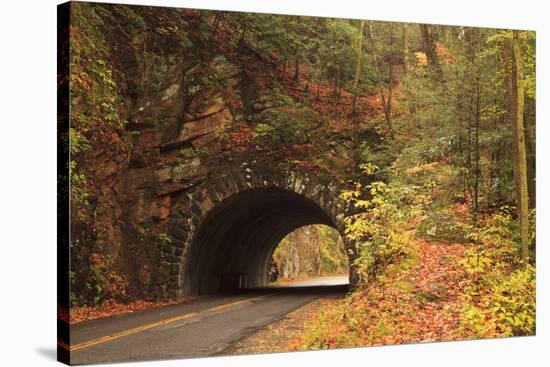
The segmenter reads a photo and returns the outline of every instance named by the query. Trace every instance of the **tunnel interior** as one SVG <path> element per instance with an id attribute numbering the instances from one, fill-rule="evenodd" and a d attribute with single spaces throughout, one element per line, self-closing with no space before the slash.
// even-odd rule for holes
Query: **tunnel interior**
<path id="1" fill-rule="evenodd" d="M 220 203 L 209 212 L 199 227 L 192 241 L 183 282 L 187 294 L 205 294 L 232 291 L 265 285 L 268 281 L 268 268 L 273 252 L 278 244 L 287 234 L 300 227 L 312 224 L 323 224 L 336 228 L 331 218 L 318 204 L 304 196 L 283 189 L 264 188 L 253 189 L 230 196 Z"/>

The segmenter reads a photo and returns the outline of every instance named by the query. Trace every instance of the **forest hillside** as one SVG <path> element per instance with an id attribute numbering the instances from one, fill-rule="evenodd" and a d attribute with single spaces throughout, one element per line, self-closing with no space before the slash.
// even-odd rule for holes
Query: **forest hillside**
<path id="1" fill-rule="evenodd" d="M 166 280 L 171 271 L 160 271 L 161 265 L 182 254 L 171 248 L 168 219 L 177 198 L 221 172 L 246 171 L 248 162 L 309 171 L 346 186 L 337 196 L 355 211 L 343 220 L 342 239 L 356 245 L 350 264 L 356 277 L 353 290 L 345 299 L 333 301 L 308 321 L 304 333 L 288 347 L 300 349 L 535 334 L 536 189 L 535 129 L 535 32 L 359 20 L 75 3 L 71 11 L 70 79 L 60 81 L 71 88 L 70 130 L 71 148 L 70 177 L 60 177 L 71 182 L 71 207 L 71 305 L 88 311 L 165 300 L 174 294 Z M 317 264 L 314 272 L 339 271 L 348 264 L 321 245 L 315 255 L 331 259 Z M 278 261 L 292 250 L 284 242 L 273 258 Z M 305 272 L 292 269 L 294 277 Z"/>

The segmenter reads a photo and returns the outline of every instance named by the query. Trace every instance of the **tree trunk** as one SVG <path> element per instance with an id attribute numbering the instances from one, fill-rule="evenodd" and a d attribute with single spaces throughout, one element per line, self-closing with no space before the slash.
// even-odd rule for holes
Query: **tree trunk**
<path id="1" fill-rule="evenodd" d="M 473 124 L 469 123 L 469 129 L 473 131 L 473 139 L 470 131 L 470 157 L 473 153 L 473 162 L 470 160 L 469 164 L 470 176 L 472 207 L 471 205 L 472 219 L 473 223 L 477 225 L 479 210 L 479 185 L 481 173 L 480 160 L 480 148 L 479 137 L 481 114 L 481 84 L 479 75 L 480 71 L 476 59 L 478 53 L 479 33 L 478 28 L 466 27 L 464 36 L 467 48 L 467 58 L 468 62 L 466 78 L 464 85 L 467 86 L 468 106 L 468 121 L 473 120 Z"/>
<path id="2" fill-rule="evenodd" d="M 297 58 L 295 61 L 295 68 L 294 81 L 297 82 L 299 81 L 299 61 Z"/>
<path id="3" fill-rule="evenodd" d="M 436 42 L 434 38 L 431 26 L 426 24 L 421 24 L 420 26 L 423 45 L 423 49 L 429 64 L 434 65 L 438 62 L 437 57 L 436 46 Z"/>
<path id="4" fill-rule="evenodd" d="M 519 35 L 519 31 L 513 31 L 513 38 L 505 41 L 505 57 L 508 74 L 508 89 L 510 118 L 512 125 L 513 149 L 513 162 L 517 208 L 517 215 L 519 219 L 521 238 L 521 252 L 523 261 L 529 261 L 530 256 L 529 251 L 528 204 L 527 168 L 526 157 L 526 149 L 523 114 L 524 116 L 524 90 L 521 84 L 523 77 L 523 68 L 521 56 Z"/>
<path id="5" fill-rule="evenodd" d="M 442 77 L 442 71 L 437 52 L 437 41 L 435 36 L 431 25 L 422 24 L 420 25 L 424 51 L 428 62 L 428 63 L 433 69 L 438 77 Z"/>
<path id="6" fill-rule="evenodd" d="M 241 48 L 244 42 L 244 40 L 246 33 L 247 29 L 247 25 L 245 22 L 242 26 L 242 29 L 240 37 L 238 44 L 238 48 Z"/>
<path id="7" fill-rule="evenodd" d="M 402 88 L 405 92 L 409 111 L 413 115 L 416 111 L 415 104 L 411 97 L 411 94 L 409 90 L 407 85 L 407 81 L 406 77 L 410 67 L 409 52 L 409 47 L 408 24 L 403 22 L 402 27 L 402 45 L 403 73 L 403 77 L 400 83 L 404 87 Z"/>
<path id="8" fill-rule="evenodd" d="M 372 21 L 368 21 L 367 24 L 367 28 L 366 32 L 368 40 L 372 42 L 373 38 L 372 25 Z"/>
<path id="9" fill-rule="evenodd" d="M 379 88 L 386 122 L 391 136 L 393 137 L 393 126 L 391 117 L 392 109 L 392 96 L 393 86 L 392 88 L 393 80 L 393 68 L 391 64 L 389 66 L 389 74 L 388 91 L 388 95 L 386 98 L 384 87 L 380 84 Z"/>
<path id="10" fill-rule="evenodd" d="M 391 118 L 392 108 L 392 102 L 393 86 L 394 78 L 393 65 L 391 61 L 388 64 L 388 96 L 384 98 L 384 92 L 383 87 L 381 92 L 382 96 L 382 100 L 384 105 L 384 111 L 386 122 L 388 126 L 390 132 L 390 136 L 393 137 L 393 126 Z M 390 29 L 390 47 L 393 46 L 393 26 Z"/>
<path id="11" fill-rule="evenodd" d="M 481 171 L 480 164 L 480 147 L 479 138 L 481 105 L 481 100 L 480 85 L 479 76 L 476 76 L 476 90 L 475 113 L 475 126 L 474 149 L 474 157 L 475 161 L 474 176 L 474 186 L 473 188 L 474 192 L 473 203 L 473 222 L 477 224 L 479 209 L 479 183 Z"/>
<path id="12" fill-rule="evenodd" d="M 213 29 L 211 33 L 211 38 L 214 39 L 215 39 L 217 32 L 223 16 L 222 13 L 216 13 L 212 27 Z"/>
<path id="13" fill-rule="evenodd" d="M 339 64 L 339 82 L 338 93 L 338 97 L 341 97 L 341 92 L 343 87 L 344 81 L 344 69 L 343 64 Z"/>
<path id="14" fill-rule="evenodd" d="M 285 57 L 283 64 L 282 72 L 281 76 L 281 80 L 284 80 L 286 72 L 287 64 L 287 60 Z"/>
<path id="15" fill-rule="evenodd" d="M 358 40 L 357 51 L 357 55 L 355 73 L 353 88 L 353 94 L 354 92 L 353 101 L 353 105 L 352 112 L 355 113 L 356 111 L 356 103 L 358 92 L 357 87 L 358 89 L 358 85 L 360 74 L 361 63 L 362 53 L 363 33 L 365 20 L 361 20 Z"/>
<path id="16" fill-rule="evenodd" d="M 525 133 L 526 149 L 527 173 L 528 186 L 529 204 L 530 208 L 536 208 L 536 151 L 535 140 L 531 136 L 531 132 L 529 126 L 528 121 L 533 121 L 534 123 L 535 119 L 534 113 L 532 116 L 532 120 L 528 117 L 531 116 L 527 112 L 529 105 L 526 105 L 524 116 Z"/>
<path id="17" fill-rule="evenodd" d="M 467 178 L 467 184 L 468 196 L 473 203 L 472 176 L 472 170 L 473 172 L 472 163 L 472 148 L 473 144 L 472 140 L 472 123 L 470 118 L 468 117 L 467 122 L 467 156 L 466 160 Z M 467 116 L 471 116 L 471 104 L 469 104 L 469 115 Z"/>
<path id="18" fill-rule="evenodd" d="M 409 67 L 409 58 L 408 37 L 408 27 L 407 23 L 403 23 L 402 26 L 402 42 L 403 46 L 402 50 L 403 56 L 403 74 L 406 75 L 408 71 Z"/>
<path id="19" fill-rule="evenodd" d="M 320 85 L 322 81 L 321 79 L 318 80 L 317 89 L 317 95 L 316 99 L 319 100 L 320 98 Z"/>

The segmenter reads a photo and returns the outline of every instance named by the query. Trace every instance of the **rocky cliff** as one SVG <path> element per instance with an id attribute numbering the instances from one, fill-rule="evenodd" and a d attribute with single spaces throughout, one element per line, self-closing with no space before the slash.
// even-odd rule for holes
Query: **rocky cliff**
<path id="1" fill-rule="evenodd" d="M 318 112 L 307 100 L 313 99 L 299 82 L 281 79 L 277 63 L 266 53 L 259 52 L 251 42 L 237 34 L 234 27 L 216 25 L 214 13 L 193 10 L 82 3 L 71 3 L 71 64 L 70 87 L 71 92 L 72 184 L 72 295 L 74 303 L 94 303 L 106 297 L 126 298 L 137 297 L 152 298 L 163 294 L 160 248 L 172 240 L 166 233 L 167 219 L 173 209 L 173 198 L 201 184 L 210 177 L 241 169 L 243 162 L 255 161 L 257 165 L 307 171 L 343 182 L 353 176 L 357 157 L 353 154 L 356 134 L 329 123 L 330 116 Z"/>

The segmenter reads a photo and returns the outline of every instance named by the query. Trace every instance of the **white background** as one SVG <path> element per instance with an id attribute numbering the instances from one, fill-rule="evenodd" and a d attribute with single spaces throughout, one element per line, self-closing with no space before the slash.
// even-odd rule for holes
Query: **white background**
<path id="1" fill-rule="evenodd" d="M 0 11 L 0 243 L 0 366 L 31 366 L 55 364 L 56 332 L 56 41 L 56 0 L 28 1 L 3 2 Z M 538 238 L 537 261 L 537 336 L 511 339 L 396 346 L 316 352 L 134 363 L 130 366 L 286 366 L 339 366 L 353 364 L 361 365 L 454 366 L 518 366 L 522 365 L 539 366 L 550 360 L 549 300 L 548 213 L 549 196 L 544 188 L 548 181 L 548 168 L 544 159 L 549 159 L 548 106 L 540 102 L 548 101 L 549 73 L 540 66 L 549 64 L 550 17 L 544 1 L 472 1 L 468 0 L 440 1 L 401 0 L 369 1 L 334 0 L 328 1 L 300 0 L 255 1 L 249 0 L 213 1 L 144 0 L 111 2 L 311 15 L 508 28 L 533 29 L 537 31 L 537 159 Z"/>

